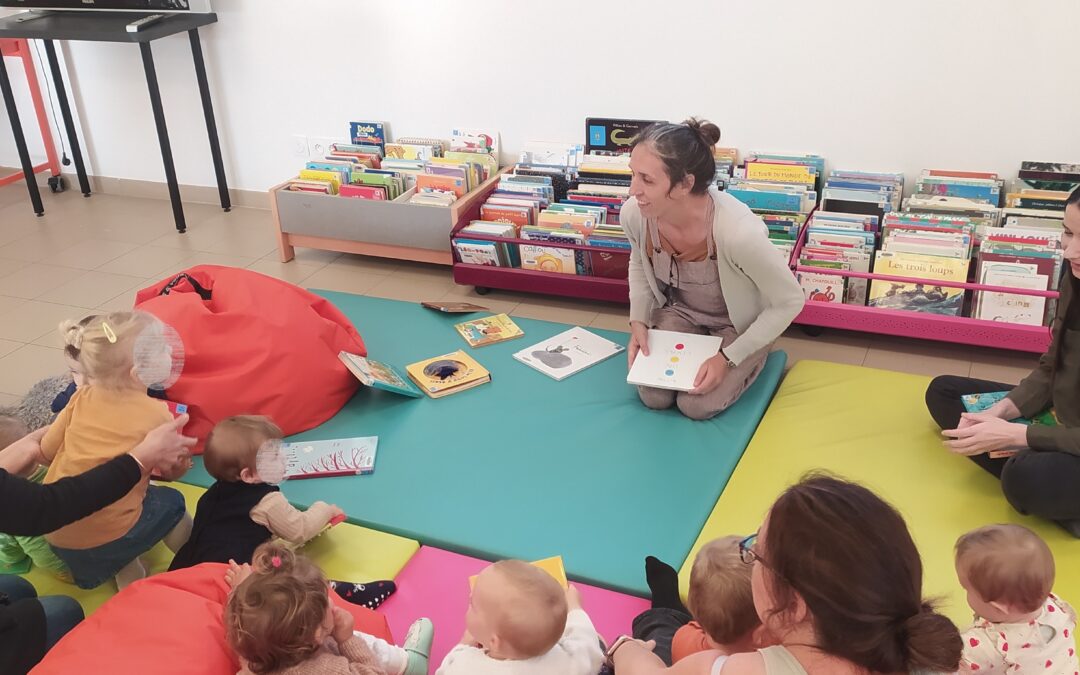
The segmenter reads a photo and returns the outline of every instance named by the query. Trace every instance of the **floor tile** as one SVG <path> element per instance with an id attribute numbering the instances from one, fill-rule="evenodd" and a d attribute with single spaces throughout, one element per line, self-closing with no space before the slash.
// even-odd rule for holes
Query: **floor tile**
<path id="1" fill-rule="evenodd" d="M 27 344 L 0 358 L 0 392 L 21 396 L 25 395 L 33 385 L 44 378 L 62 374 L 66 370 L 62 350 L 38 345 Z"/>
<path id="2" fill-rule="evenodd" d="M 607 311 L 600 311 L 589 325 L 595 328 L 625 332 L 629 332 L 629 308 L 628 306 L 622 311 L 613 310 Z"/>
<path id="3" fill-rule="evenodd" d="M 151 280 L 143 278 L 97 271 L 90 271 L 81 276 L 38 297 L 42 301 L 58 303 L 68 303 L 84 307 L 95 307 L 130 289 L 149 285 Z"/>
<path id="4" fill-rule="evenodd" d="M 1039 354 L 1033 354 L 984 349 L 972 349 L 970 377 L 974 378 L 1012 384 L 1017 384 L 1038 366 Z"/>
<path id="5" fill-rule="evenodd" d="M 589 325 L 599 315 L 599 310 L 586 301 L 565 300 L 536 296 L 521 301 L 513 311 L 514 316 L 585 326 Z"/>
<path id="6" fill-rule="evenodd" d="M 50 257 L 47 261 L 50 264 L 88 270 L 93 270 L 138 248 L 137 244 L 132 243 L 97 239 L 89 239 L 69 247 Z"/>
<path id="7" fill-rule="evenodd" d="M 85 307 L 50 303 L 34 300 L 28 300 L 15 309 L 0 314 L 0 339 L 10 340 L 26 343 L 53 336 L 59 339 L 59 323 L 67 319 L 78 320 L 94 311 Z M 52 340 L 44 340 L 50 346 L 61 346 Z"/>
<path id="8" fill-rule="evenodd" d="M 817 337 L 808 336 L 799 326 L 792 326 L 775 342 L 774 349 L 781 349 L 787 352 L 789 366 L 802 359 L 827 361 L 852 365 L 862 365 L 870 344 L 870 337 L 865 334 L 847 331 L 827 330 Z"/>
<path id="9" fill-rule="evenodd" d="M 969 376 L 972 364 L 969 356 L 970 348 L 963 346 L 887 336 L 876 336 L 872 341 L 862 365 L 869 367 L 931 376 L 946 375 Z"/>
<path id="10" fill-rule="evenodd" d="M 36 298 L 85 274 L 84 270 L 37 263 L 27 266 L 0 278 L 0 295 L 29 299 Z"/>
<path id="11" fill-rule="evenodd" d="M 308 278 L 325 267 L 316 265 L 300 263 L 294 260 L 288 263 L 281 263 L 273 260 L 259 259 L 249 265 L 248 269 L 292 283 L 303 286 Z"/>
<path id="12" fill-rule="evenodd" d="M 145 245 L 137 248 L 97 268 L 98 271 L 148 278 L 154 276 L 165 269 L 174 267 L 191 256 L 192 252 L 180 249 L 150 245 Z"/>
<path id="13" fill-rule="evenodd" d="M 363 295 L 385 279 L 388 275 L 380 274 L 374 274 L 353 269 L 331 265 L 327 265 L 304 280 L 303 287 L 308 288 L 329 290 Z"/>
<path id="14" fill-rule="evenodd" d="M 418 276 L 405 273 L 395 272 L 389 275 L 382 276 L 379 282 L 365 293 L 370 296 L 412 302 L 418 302 L 442 299 L 452 287 L 452 280 L 435 276 Z"/>
<path id="15" fill-rule="evenodd" d="M 156 280 L 171 276 L 188 268 L 199 265 L 215 265 L 232 267 L 245 268 L 256 261 L 254 257 L 226 255 L 206 252 L 196 252 L 176 263 L 170 264 L 149 277 Z"/>
<path id="16" fill-rule="evenodd" d="M 328 251 L 317 249 L 295 247 L 293 260 L 304 263 L 313 264 L 325 264 L 337 261 L 348 255 L 333 251 Z M 276 240 L 275 243 L 275 250 L 261 258 L 280 262 L 280 254 L 276 247 Z"/>

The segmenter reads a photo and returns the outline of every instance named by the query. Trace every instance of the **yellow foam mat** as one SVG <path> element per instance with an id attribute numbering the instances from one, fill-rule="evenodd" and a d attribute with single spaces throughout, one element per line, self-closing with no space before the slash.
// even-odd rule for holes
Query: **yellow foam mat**
<path id="1" fill-rule="evenodd" d="M 1006 502 L 997 480 L 964 457 L 953 455 L 942 446 L 940 433 L 925 408 L 924 393 L 931 378 L 887 371 L 815 361 L 801 361 L 790 370 L 680 572 L 684 597 L 694 556 L 705 542 L 723 535 L 755 532 L 773 501 L 783 490 L 809 470 L 823 469 L 862 483 L 896 506 L 906 519 L 925 562 L 924 591 L 927 596 L 942 598 L 942 610 L 963 627 L 972 619 L 953 568 L 953 547 L 958 535 L 982 525 L 999 522 L 1020 523 L 1038 532 L 1053 549 L 1058 569 L 1056 592 L 1076 603 L 1080 597 L 1080 542 L 1052 523 L 1019 515 Z"/>
<path id="2" fill-rule="evenodd" d="M 320 565 L 330 579 L 335 579 L 360 582 L 383 579 L 393 579 L 419 549 L 418 542 L 343 522 L 302 547 L 302 551 Z M 88 615 L 115 594 L 115 585 L 110 581 L 95 589 L 88 591 L 58 580 L 46 572 L 35 568 L 23 576 L 34 585 L 40 595 L 68 595 L 78 600 Z M 152 574 L 166 571 L 173 555 L 163 544 L 158 544 L 143 558 L 149 563 Z M 189 513 L 194 514 L 198 500 L 206 489 L 182 483 L 167 484 L 183 493 Z"/>

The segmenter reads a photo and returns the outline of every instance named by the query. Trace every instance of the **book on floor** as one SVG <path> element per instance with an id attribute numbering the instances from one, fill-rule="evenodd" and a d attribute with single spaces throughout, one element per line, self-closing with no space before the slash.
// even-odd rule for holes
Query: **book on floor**
<path id="1" fill-rule="evenodd" d="M 378 361 L 343 351 L 337 356 L 356 378 L 366 386 L 414 398 L 423 396 L 422 392 L 411 382 L 400 374 L 391 366 Z"/>
<path id="2" fill-rule="evenodd" d="M 592 333 L 580 327 L 575 327 L 513 354 L 515 359 L 555 379 L 560 381 L 625 350 L 623 346 Z"/>
<path id="3" fill-rule="evenodd" d="M 462 350 L 458 350 L 449 354 L 435 357 L 411 364 L 406 369 L 411 379 L 431 398 L 439 398 L 481 385 L 491 381 L 491 374 L 475 360 Z"/>
<path id="4" fill-rule="evenodd" d="M 281 443 L 286 467 L 285 476 L 289 479 L 298 479 L 369 474 L 373 473 L 377 451 L 378 436 L 324 440 L 289 442 Z"/>
<path id="5" fill-rule="evenodd" d="M 961 401 L 967 411 L 973 413 L 984 412 L 998 402 L 1006 397 L 1009 391 L 967 394 L 961 396 Z M 1036 424 L 1041 425 L 1053 426 L 1058 424 L 1056 412 L 1051 408 L 1030 419 L 1023 417 L 1010 420 L 1010 422 L 1028 425 Z M 991 458 L 1004 458 L 1016 454 L 1016 450 L 999 450 L 988 453 Z"/>
<path id="6" fill-rule="evenodd" d="M 471 303 L 467 302 L 450 302 L 424 301 L 420 303 L 423 307 L 446 313 L 473 313 L 481 311 L 490 311 L 489 308 Z"/>
<path id="7" fill-rule="evenodd" d="M 708 335 L 700 335 L 654 329 L 649 331 L 649 355 L 638 352 L 627 378 L 627 382 L 631 384 L 680 391 L 691 391 L 694 387 L 694 381 L 702 364 L 708 359 L 716 355 L 722 347 L 722 338 Z"/>
<path id="8" fill-rule="evenodd" d="M 524 332 L 506 313 L 461 322 L 455 325 L 456 331 L 474 348 L 490 345 L 523 336 Z"/>

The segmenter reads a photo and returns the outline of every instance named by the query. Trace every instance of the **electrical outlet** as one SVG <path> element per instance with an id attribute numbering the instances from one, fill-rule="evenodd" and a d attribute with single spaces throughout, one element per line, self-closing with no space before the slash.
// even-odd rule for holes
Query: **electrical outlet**
<path id="1" fill-rule="evenodd" d="M 309 145 L 309 158 L 321 160 L 330 154 L 331 146 L 335 143 L 341 142 L 340 139 L 332 137 L 311 137 Z"/>
<path id="2" fill-rule="evenodd" d="M 293 135 L 293 155 L 296 156 L 306 158 L 309 156 L 309 144 L 308 137 L 303 135 Z"/>

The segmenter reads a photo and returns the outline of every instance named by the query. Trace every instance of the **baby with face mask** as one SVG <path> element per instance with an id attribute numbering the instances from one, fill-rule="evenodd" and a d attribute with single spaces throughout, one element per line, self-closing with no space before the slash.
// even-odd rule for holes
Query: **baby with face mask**
<path id="1" fill-rule="evenodd" d="M 216 481 L 199 500 L 189 541 L 177 552 L 169 570 L 185 568 L 205 562 L 227 563 L 231 560 L 239 564 L 250 563 L 255 549 L 275 536 L 297 547 L 318 535 L 330 522 L 345 518 L 339 507 L 318 500 L 304 512 L 288 503 L 277 484 L 285 480 L 285 463 L 281 448 L 282 431 L 266 416 L 240 415 L 221 420 L 207 437 L 203 458 L 206 470 Z M 366 584 L 331 582 L 332 588 L 347 601 L 374 609 L 397 589 L 391 581 L 378 581 Z"/>

